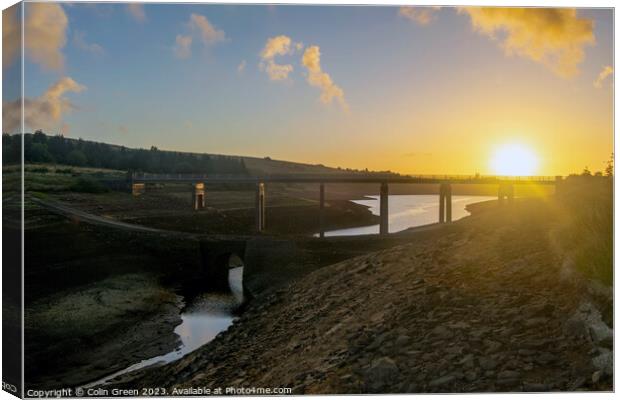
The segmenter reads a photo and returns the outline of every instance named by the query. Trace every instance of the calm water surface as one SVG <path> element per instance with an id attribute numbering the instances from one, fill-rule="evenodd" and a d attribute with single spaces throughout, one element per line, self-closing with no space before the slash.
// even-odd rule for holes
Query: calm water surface
<path id="1" fill-rule="evenodd" d="M 234 311 L 243 301 L 243 267 L 231 268 L 229 274 L 230 293 L 205 293 L 199 296 L 186 306 L 181 316 L 183 322 L 173 330 L 181 338 L 181 345 L 173 351 L 166 354 L 141 361 L 95 382 L 82 386 L 88 388 L 106 383 L 121 375 L 156 364 L 165 364 L 179 359 L 209 342 L 219 333 L 227 329 L 235 320 Z"/>
<path id="2" fill-rule="evenodd" d="M 389 233 L 395 233 L 413 227 L 430 224 L 438 222 L 439 210 L 439 195 L 388 195 Z M 471 214 L 464 209 L 467 205 L 479 202 L 496 199 L 491 196 L 452 196 L 452 220 L 455 221 Z M 362 235 L 379 233 L 379 224 L 370 226 L 342 229 L 324 232 L 326 236 Z M 375 215 L 379 215 L 380 210 L 379 195 L 375 196 L 366 196 L 370 199 L 358 200 L 353 201 L 358 204 L 368 206 L 371 212 Z"/>

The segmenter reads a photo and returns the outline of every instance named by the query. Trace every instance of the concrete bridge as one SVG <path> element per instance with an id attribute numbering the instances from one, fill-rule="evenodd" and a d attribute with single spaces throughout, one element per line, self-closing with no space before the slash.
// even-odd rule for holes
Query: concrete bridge
<path id="1" fill-rule="evenodd" d="M 352 183 L 378 184 L 380 191 L 380 234 L 384 235 L 389 233 L 388 203 L 389 184 L 439 184 L 439 223 L 448 223 L 452 221 L 452 184 L 493 184 L 498 186 L 498 200 L 501 205 L 505 201 L 512 202 L 514 198 L 514 185 L 525 184 L 557 185 L 562 181 L 562 177 L 535 176 L 525 177 L 469 176 L 428 175 L 418 176 L 403 176 L 392 174 L 375 173 L 371 174 L 343 174 L 323 175 L 299 174 L 252 176 L 200 174 L 163 174 L 131 173 L 132 194 L 138 196 L 146 190 L 147 184 L 162 183 L 189 183 L 193 184 L 192 201 L 192 207 L 197 210 L 205 208 L 206 187 L 210 184 L 250 184 L 255 186 L 255 209 L 256 233 L 264 232 L 266 225 L 266 185 L 273 183 L 314 183 L 319 185 L 319 214 L 320 238 L 324 238 L 325 228 L 325 184 Z"/>

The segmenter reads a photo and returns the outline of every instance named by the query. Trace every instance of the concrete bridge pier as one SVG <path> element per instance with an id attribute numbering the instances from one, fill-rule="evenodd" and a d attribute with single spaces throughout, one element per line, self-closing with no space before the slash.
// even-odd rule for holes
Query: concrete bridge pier
<path id="1" fill-rule="evenodd" d="M 194 210 L 205 209 L 205 186 L 204 182 L 199 182 L 194 184 L 193 185 L 192 204 Z"/>
<path id="2" fill-rule="evenodd" d="M 324 238 L 325 234 L 325 217 L 324 213 L 325 203 L 325 186 L 322 182 L 320 185 L 319 214 L 319 234 L 320 238 Z"/>
<path id="3" fill-rule="evenodd" d="M 131 187 L 133 196 L 139 196 L 145 193 L 146 189 L 146 187 L 144 183 L 132 183 Z"/>
<path id="4" fill-rule="evenodd" d="M 514 188 L 513 184 L 509 183 L 503 183 L 499 185 L 498 192 L 498 201 L 499 205 L 505 204 L 504 203 L 504 201 L 506 198 L 509 203 L 513 203 L 514 199 Z"/>
<path id="5" fill-rule="evenodd" d="M 439 203 L 439 223 L 452 222 L 452 213 L 451 188 L 451 184 L 447 183 L 440 184 Z"/>
<path id="6" fill-rule="evenodd" d="M 387 182 L 382 182 L 380 189 L 380 228 L 379 233 L 383 235 L 389 233 L 389 226 L 388 203 L 388 186 Z"/>
<path id="7" fill-rule="evenodd" d="M 264 231 L 265 229 L 265 184 L 261 182 L 256 185 L 255 210 L 256 231 L 259 233 Z"/>

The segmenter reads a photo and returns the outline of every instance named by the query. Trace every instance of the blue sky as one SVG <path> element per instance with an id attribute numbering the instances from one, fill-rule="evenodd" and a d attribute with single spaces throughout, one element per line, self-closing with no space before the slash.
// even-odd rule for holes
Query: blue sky
<path id="1" fill-rule="evenodd" d="M 476 14 L 449 8 L 429 11 L 430 21 L 420 22 L 417 8 L 409 17 L 397 7 L 362 7 L 147 4 L 132 13 L 126 4 L 62 4 L 52 12 L 57 19 L 66 16 L 64 30 L 56 32 L 56 46 L 45 54 L 63 58 L 62 67 L 54 66 L 26 51 L 25 94 L 28 99 L 42 99 L 51 86 L 63 79 L 71 85 L 52 101 L 64 101 L 56 116 L 31 119 L 47 132 L 137 147 L 157 146 L 166 149 L 260 156 L 357 168 L 385 169 L 424 173 L 488 173 L 488 160 L 495 147 L 508 140 L 526 143 L 543 160 L 540 174 L 566 173 L 589 165 L 596 170 L 612 151 L 613 132 L 612 117 L 613 73 L 608 73 L 599 85 L 594 83 L 605 67 L 613 68 L 611 10 L 579 10 L 573 15 L 563 15 L 563 25 L 551 33 L 529 14 Z M 269 61 L 260 57 L 269 39 L 281 36 L 290 39 L 290 49 L 277 54 L 271 61 L 293 67 L 285 79 L 273 80 L 265 69 Z M 316 76 L 325 86 L 310 83 L 312 72 L 301 60 L 311 46 L 320 48 L 320 66 Z M 203 44 L 201 30 L 191 23 L 191 14 L 203 17 L 211 28 L 225 36 Z M 177 36 L 191 38 L 190 53 L 181 58 L 174 46 Z M 574 69 L 567 77 L 554 57 L 564 53 L 576 59 L 581 50 L 583 58 L 563 63 Z M 519 37 L 537 22 L 543 45 L 531 50 L 537 36 Z M 326 89 L 339 91 L 329 102 L 320 100 Z M 19 62 L 4 68 L 4 77 L 16 72 Z M 4 102 L 14 93 L 5 78 Z M 507 37 L 519 42 L 508 51 L 505 47 Z M 47 9 L 31 25 L 50 17 Z M 535 59 L 542 47 L 545 59 Z M 562 156 L 556 157 L 559 138 Z M 583 27 L 580 37 L 571 31 Z"/>

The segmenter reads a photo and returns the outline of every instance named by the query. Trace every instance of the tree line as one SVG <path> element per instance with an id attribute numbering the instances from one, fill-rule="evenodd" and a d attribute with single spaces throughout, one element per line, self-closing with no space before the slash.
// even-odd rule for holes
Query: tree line
<path id="1" fill-rule="evenodd" d="M 245 174 L 249 173 L 242 157 L 188 153 L 168 151 L 163 151 L 153 146 L 149 149 L 136 149 L 79 139 L 72 139 L 66 138 L 61 135 L 49 136 L 41 131 L 37 131 L 33 134 L 28 133 L 24 135 L 24 160 L 28 163 L 54 163 L 75 166 L 158 173 L 202 173 Z M 4 164 L 20 163 L 21 155 L 21 135 L 11 135 L 4 133 L 2 140 Z"/>

